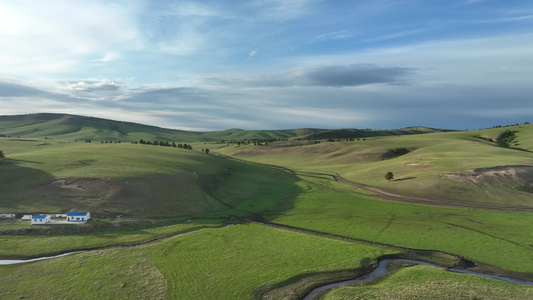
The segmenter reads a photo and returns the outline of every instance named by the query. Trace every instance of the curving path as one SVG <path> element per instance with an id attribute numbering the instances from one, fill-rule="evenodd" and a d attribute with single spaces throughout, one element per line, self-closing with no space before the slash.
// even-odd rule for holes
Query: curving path
<path id="1" fill-rule="evenodd" d="M 470 202 L 472 203 L 459 202 L 451 200 L 425 198 L 419 197 L 409 196 L 392 193 L 376 187 L 352 181 L 345 179 L 338 174 L 321 173 L 317 172 L 302 171 L 298 171 L 285 167 L 269 164 L 255 162 L 217 153 L 214 154 L 225 158 L 248 163 L 280 169 L 293 175 L 311 184 L 331 189 L 330 187 L 325 187 L 310 180 L 307 180 L 303 177 L 319 178 L 334 181 L 339 183 L 356 187 L 376 193 L 372 196 L 374 197 L 387 200 L 397 200 L 415 203 L 432 205 L 456 207 L 471 208 L 492 209 L 512 211 L 533 211 L 531 207 L 510 206 L 478 203 Z"/>

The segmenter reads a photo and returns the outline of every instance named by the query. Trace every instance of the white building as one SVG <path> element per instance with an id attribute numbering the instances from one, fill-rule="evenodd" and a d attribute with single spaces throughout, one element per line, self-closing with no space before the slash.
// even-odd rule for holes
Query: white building
<path id="1" fill-rule="evenodd" d="M 0 218 L 15 218 L 15 214 L 0 214 Z"/>
<path id="2" fill-rule="evenodd" d="M 24 216 L 20 219 L 23 220 L 31 220 L 33 216 L 31 215 L 22 215 Z"/>
<path id="3" fill-rule="evenodd" d="M 43 225 L 49 222 L 50 222 L 51 219 L 49 215 L 36 215 L 32 217 L 31 221 L 31 225 Z"/>
<path id="4" fill-rule="evenodd" d="M 88 212 L 69 212 L 67 215 L 67 221 L 72 222 L 85 222 L 89 220 L 90 218 L 90 213 Z"/>

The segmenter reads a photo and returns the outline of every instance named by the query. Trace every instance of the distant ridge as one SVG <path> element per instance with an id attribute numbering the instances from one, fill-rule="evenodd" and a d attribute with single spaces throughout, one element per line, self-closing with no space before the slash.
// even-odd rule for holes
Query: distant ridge
<path id="1" fill-rule="evenodd" d="M 6 136 L 37 139 L 42 138 L 48 138 L 68 140 L 75 140 L 116 141 L 131 142 L 140 140 L 153 141 L 211 142 L 218 141 L 247 140 L 273 140 L 299 138 L 304 139 L 336 139 L 359 138 L 379 136 L 418 134 L 437 132 L 446 132 L 451 130 L 420 127 L 412 127 L 395 130 L 345 129 L 326 129 L 308 128 L 277 130 L 246 130 L 235 128 L 219 131 L 198 132 L 170 129 L 130 122 L 112 120 L 94 117 L 52 113 L 36 113 L 38 114 L 15 115 L 8 115 L 0 116 L 0 134 Z"/>

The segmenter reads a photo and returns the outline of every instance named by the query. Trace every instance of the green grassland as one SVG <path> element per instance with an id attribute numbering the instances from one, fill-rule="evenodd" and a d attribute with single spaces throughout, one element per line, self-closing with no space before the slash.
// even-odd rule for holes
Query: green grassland
<path id="1" fill-rule="evenodd" d="M 62 114 L 33 114 L 31 115 L 9 116 L 0 116 L 0 134 L 13 137 L 24 138 L 43 139 L 41 138 L 68 140 L 73 141 L 77 140 L 82 141 L 88 140 L 101 141 L 119 141 L 130 142 L 142 139 L 149 141 L 202 142 L 228 140 L 261 139 L 284 139 L 325 131 L 324 129 L 300 129 L 278 130 L 250 130 L 230 129 L 222 131 L 200 132 L 168 129 L 136 123 L 116 121 L 97 118 Z"/>
<path id="2" fill-rule="evenodd" d="M 248 299 L 257 288 L 262 286 L 261 294 L 275 293 L 278 282 L 295 282 L 304 287 L 312 280 L 320 280 L 318 274 L 331 271 L 350 270 L 366 267 L 381 255 L 398 251 L 266 227 L 261 225 L 244 224 L 215 229 L 204 229 L 153 243 L 135 247 L 117 248 L 87 252 L 48 260 L 16 265 L 0 266 L 0 278 L 3 299 L 15 299 L 19 297 L 32 298 L 39 296 L 49 299 L 51 295 L 59 299 L 212 299 Z"/>
<path id="3" fill-rule="evenodd" d="M 205 230 L 173 238 L 154 247 L 150 253 L 150 257 L 169 283 L 167 298 L 173 299 L 248 299 L 256 288 L 269 284 L 273 285 L 282 281 L 302 279 L 300 275 L 368 267 L 370 263 L 375 262 L 375 258 L 386 253 L 393 253 L 397 251 L 366 245 L 341 241 L 257 225 L 246 224 L 232 226 L 214 230 Z M 265 288 L 262 293 L 268 293 L 270 288 Z M 173 264 L 169 262 L 175 261 L 184 263 Z"/>
<path id="4" fill-rule="evenodd" d="M 255 211 L 283 209 L 283 205 L 269 200 L 273 198 L 285 201 L 281 194 L 289 196 L 299 191 L 294 185 L 296 179 L 279 170 L 229 160 L 197 151 L 175 148 L 133 144 L 69 143 L 51 140 L 47 145 L 42 142 L 0 138 L 0 147 L 6 154 L 6 158 L 0 161 L 0 210 L 15 213 L 65 213 L 72 210 L 90 210 L 95 217 L 106 218 L 121 216 L 137 219 L 196 216 L 223 212 L 229 214 L 249 213 Z"/>
<path id="5" fill-rule="evenodd" d="M 36 257 L 49 256 L 75 251 L 94 249 L 100 249 L 121 246 L 128 246 L 153 242 L 159 239 L 209 227 L 220 227 L 223 223 L 219 220 L 195 220 L 190 222 L 167 225 L 163 223 L 148 224 L 124 223 L 114 223 L 110 226 L 90 227 L 80 225 L 76 228 L 66 225 L 43 226 L 35 229 L 39 230 L 24 234 L 7 232 L 1 237 L 2 246 L 0 250 L 0 257 L 8 259 L 27 259 Z"/>
<path id="6" fill-rule="evenodd" d="M 273 222 L 352 238 L 417 249 L 438 250 L 466 257 L 510 271 L 533 274 L 533 248 L 531 241 L 533 226 L 533 212 L 511 212 L 492 210 L 441 207 L 391 201 L 378 200 L 353 193 L 327 190 L 313 187 L 295 200 L 294 208 L 286 211 L 281 215 L 275 215 L 268 218 Z"/>
<path id="7" fill-rule="evenodd" d="M 364 140 L 316 143 L 308 141 L 288 141 L 259 146 L 250 145 L 232 146 L 213 150 L 223 154 L 251 161 L 282 166 L 301 172 L 318 172 L 341 175 L 345 179 L 364 184 L 381 188 L 387 191 L 407 196 L 435 199 L 443 203 L 452 202 L 479 203 L 512 207 L 533 207 L 532 183 L 533 179 L 533 168 L 521 171 L 520 166 L 533 166 L 533 125 L 522 125 L 487 130 L 425 134 L 419 135 L 368 138 Z M 503 145 L 497 142 L 499 136 L 507 130 L 516 132 L 517 144 Z M 395 180 L 387 181 L 383 177 L 389 171 L 393 172 Z M 508 169 L 476 170 L 482 168 L 491 168 L 510 166 Z M 478 137 L 491 138 L 493 142 Z"/>
<path id="8" fill-rule="evenodd" d="M 137 299 L 165 299 L 167 286 L 165 279 L 143 249 L 146 245 L 138 248 L 117 248 L 94 251 L 34 262 L 17 265 L 10 265 L 0 266 L 0 280 L 2 284 L 0 288 L 3 299 Z"/>
<path id="9" fill-rule="evenodd" d="M 87 140 L 98 141 L 114 141 L 131 142 L 140 140 L 153 141 L 186 142 L 208 142 L 258 140 L 276 140 L 296 138 L 314 139 L 333 138 L 352 138 L 374 136 L 417 134 L 432 132 L 447 131 L 438 129 L 414 127 L 397 130 L 366 130 L 349 129 L 335 130 L 310 128 L 275 130 L 252 130 L 230 129 L 219 131 L 200 132 L 169 129 L 135 123 L 110 120 L 91 117 L 62 114 L 43 113 L 45 114 L 35 114 L 11 116 L 0 116 L 0 135 L 28 139 L 56 139 L 74 141 L 83 141 Z"/>
<path id="10" fill-rule="evenodd" d="M 529 286 L 519 285 L 496 281 L 491 279 L 450 272 L 446 272 L 445 270 L 423 265 L 416 265 L 400 269 L 383 280 L 366 283 L 361 283 L 334 289 L 324 294 L 320 299 L 326 300 L 343 299 L 386 299 L 390 300 L 397 299 L 485 299 L 489 300 L 512 299 L 533 299 L 533 289 Z"/>
<path id="11" fill-rule="evenodd" d="M 299 139 L 273 142 L 259 146 L 230 143 L 207 143 L 222 138 L 249 139 L 255 136 L 273 139 L 272 132 L 229 130 L 222 133 L 184 133 L 183 141 L 196 142 L 193 150 L 127 143 L 99 143 L 95 138 L 114 140 L 138 139 L 179 141 L 176 131 L 146 127 L 136 124 L 68 116 L 48 115 L 50 119 L 37 121 L 31 116 L 0 120 L 0 134 L 10 133 L 11 138 L 0 137 L 0 148 L 7 156 L 0 160 L 0 213 L 65 213 L 72 210 L 89 210 L 94 219 L 83 225 L 58 225 L 30 226 L 28 221 L 0 220 L 0 258 L 25 258 L 84 249 L 95 250 L 54 259 L 17 265 L 0 266 L 0 293 L 7 299 L 27 298 L 94 299 L 298 299 L 317 284 L 361 275 L 381 256 L 391 254 L 403 256 L 415 249 L 441 251 L 475 260 L 479 270 L 528 278 L 533 278 L 533 211 L 533 196 L 528 188 L 533 180 L 528 168 L 533 165 L 533 125 L 525 125 L 464 132 L 442 132 L 408 135 L 397 132 L 350 141 L 320 142 Z M 337 289 L 327 293 L 325 299 L 364 298 L 406 299 L 417 298 L 529 298 L 531 293 L 527 288 L 500 283 L 470 275 L 452 274 L 438 269 L 416 266 L 401 269 L 380 282 Z M 378 192 L 354 186 L 351 181 L 408 197 L 422 197 L 434 200 L 434 206 L 391 200 Z M 311 130 L 276 132 L 279 139 L 320 134 Z M 268 167 L 257 163 L 271 164 L 293 169 L 300 178 L 279 168 Z M 427 256 L 426 260 L 438 262 L 443 253 Z M 394 172 L 395 180 L 388 181 L 383 177 L 388 170 Z M 453 207 L 456 202 L 470 203 L 474 208 Z M 339 175 L 347 181 L 337 182 L 327 174 Z M 411 133 L 432 132 L 426 129 L 411 128 Z M 342 130 L 335 134 L 363 134 L 350 130 Z M 225 157 L 215 152 L 254 162 L 250 163 Z M 483 204 L 506 209 L 483 209 Z M 211 155 L 199 150 L 204 147 L 211 149 Z M 86 136 L 94 140 L 85 144 Z M 265 223 L 251 222 L 263 218 Z"/>
<path id="12" fill-rule="evenodd" d="M 2 295 L 6 299 L 28 298 L 61 299 L 208 299 L 298 299 L 314 285 L 334 278 L 341 280 L 357 276 L 379 257 L 385 254 L 397 254 L 401 251 L 391 249 L 254 224 L 240 224 L 220 228 L 204 229 L 133 247 L 118 247 L 86 252 L 53 259 L 17 265 L 0 266 L 0 278 Z M 505 284 L 471 275 L 461 275 L 423 267 L 412 267 L 399 271 L 381 283 L 360 288 L 342 288 L 333 292 L 330 299 L 342 299 L 347 295 L 354 297 L 361 292 L 380 298 L 384 294 L 394 299 L 407 299 L 413 295 L 421 298 L 425 295 L 446 295 L 452 293 L 454 287 L 468 289 L 455 291 L 455 295 L 462 295 L 473 291 L 477 297 L 496 297 L 505 295 L 507 299 L 520 299 L 521 295 L 529 295 L 530 290 L 519 286 Z"/>

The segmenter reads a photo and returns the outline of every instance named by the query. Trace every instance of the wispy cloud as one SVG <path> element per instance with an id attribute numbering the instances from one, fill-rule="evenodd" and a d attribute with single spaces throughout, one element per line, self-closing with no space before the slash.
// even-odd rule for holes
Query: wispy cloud
<path id="1" fill-rule="evenodd" d="M 86 56 L 99 55 L 105 55 L 110 47 L 116 47 L 129 42 L 137 37 L 137 30 L 133 20 L 123 13 L 119 7 L 97 2 L 74 3 L 70 2 L 53 2 L 39 3 L 23 0 L 21 1 L 2 3 L 1 17 L 3 26 L 0 26 L 0 47 L 1 51 L 0 68 L 4 72 L 9 69 L 11 74 L 21 74 L 51 72 L 51 73 L 71 71 L 82 63 Z"/>
<path id="2" fill-rule="evenodd" d="M 311 13 L 315 8 L 316 4 L 320 2 L 319 0 L 256 0 L 249 3 L 259 10 L 258 11 L 260 17 L 268 19 L 279 20 L 284 21 L 296 18 L 301 16 L 307 14 Z"/>
<path id="3" fill-rule="evenodd" d="M 395 127 L 414 124 L 457 128 L 476 127 L 496 119 L 497 113 L 508 105 L 507 118 L 526 118 L 530 107 L 533 36 L 527 30 L 533 18 L 533 4 L 526 1 L 467 1 L 378 0 L 370 1 L 279 0 L 232 1 L 226 0 L 186 1 L 100 0 L 76 2 L 60 0 L 42 2 L 27 0 L 14 1 L 0 0 L 0 106 L 3 114 L 53 111 L 145 122 L 175 128 L 194 129 L 317 127 Z"/>
<path id="4" fill-rule="evenodd" d="M 333 40 L 347 39 L 356 36 L 356 34 L 352 32 L 345 30 L 341 30 L 343 31 L 328 32 L 330 33 L 321 34 L 315 37 L 308 42 L 310 43 L 321 42 Z"/>
<path id="5" fill-rule="evenodd" d="M 372 42 L 385 40 L 401 38 L 403 37 L 415 35 L 427 32 L 429 30 L 425 28 L 424 29 L 420 28 L 421 29 L 416 29 L 403 31 L 385 35 L 373 38 L 367 39 L 364 40 L 367 42 Z"/>
<path id="6" fill-rule="evenodd" d="M 533 19 L 533 15 L 523 15 L 525 16 L 507 17 L 503 17 L 493 18 L 481 20 L 476 20 L 472 22 L 475 23 L 480 24 L 487 23 L 495 23 L 514 22 L 524 21 L 528 20 L 528 21 Z"/>

